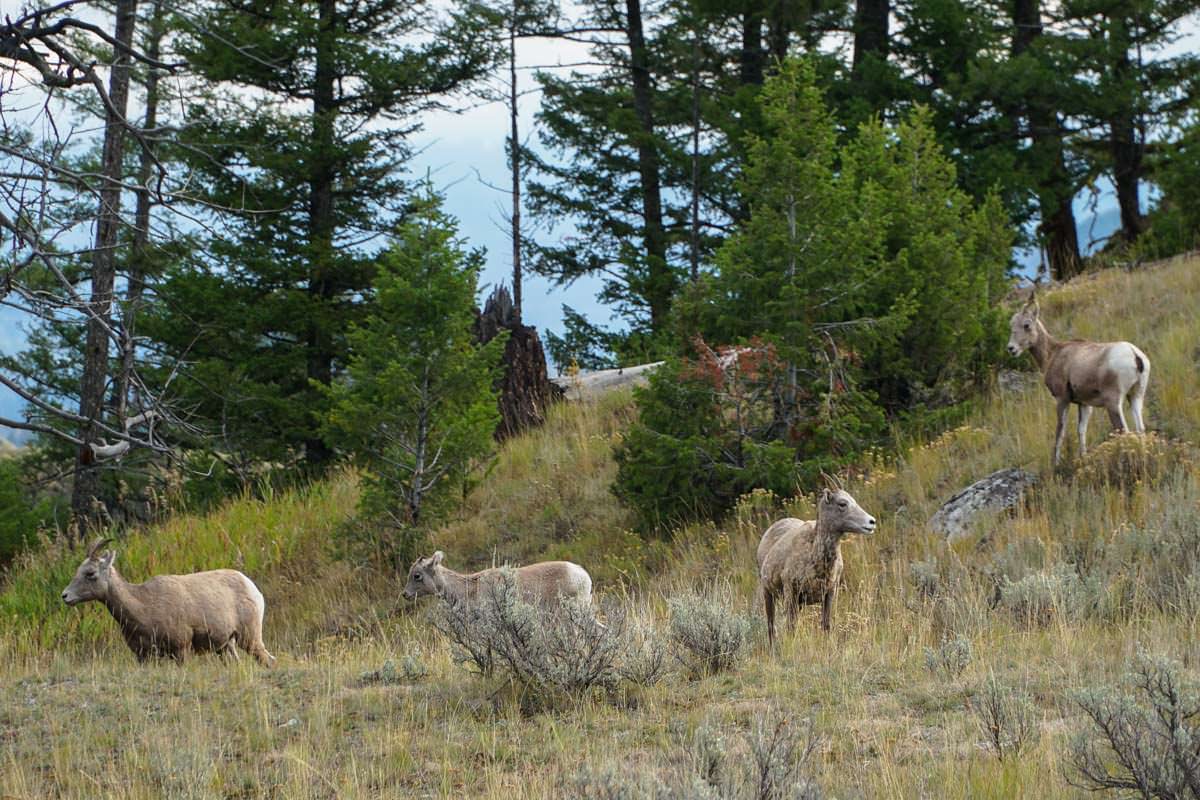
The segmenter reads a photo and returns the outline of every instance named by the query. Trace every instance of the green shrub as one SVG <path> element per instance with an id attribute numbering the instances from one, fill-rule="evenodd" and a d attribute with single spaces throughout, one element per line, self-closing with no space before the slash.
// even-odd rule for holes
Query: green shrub
<path id="1" fill-rule="evenodd" d="M 1002 204 L 994 197 L 977 204 L 957 186 L 954 164 L 939 144 L 930 113 L 920 110 L 892 128 L 872 122 L 843 144 L 809 62 L 785 61 L 759 94 L 764 130 L 747 141 L 741 193 L 750 199 L 749 214 L 714 256 L 714 274 L 697 281 L 676 300 L 677 329 L 690 350 L 665 366 L 637 396 L 640 418 L 616 453 L 620 466 L 615 489 L 648 528 L 726 512 L 739 495 L 758 487 L 786 496 L 815 479 L 819 469 L 835 469 L 888 440 L 890 423 L 907 419 L 919 428 L 947 424 L 961 417 L 950 409 L 967 401 L 990 376 L 990 367 L 1002 357 L 1004 318 L 998 303 L 1005 291 L 1012 236 Z"/>
<path id="2" fill-rule="evenodd" d="M 758 487 L 782 496 L 793 494 L 798 478 L 794 449 L 771 437 L 769 396 L 742 404 L 734 414 L 723 403 L 729 392 L 713 386 L 711 373 L 704 373 L 705 362 L 675 360 L 663 365 L 651 375 L 648 386 L 634 391 L 640 414 L 613 452 L 619 469 L 613 491 L 636 511 L 643 530 L 667 529 L 683 521 L 718 516 L 733 507 L 739 497 Z M 746 380 L 735 377 L 731 381 L 744 385 Z M 716 379 L 726 383 L 723 371 Z"/>
<path id="3" fill-rule="evenodd" d="M 18 458 L 0 458 L 0 567 L 6 565 L 17 555 L 34 544 L 40 529 L 53 526 L 55 518 L 55 503 L 49 498 L 38 498 L 25 484 L 22 478 L 24 471 Z"/>

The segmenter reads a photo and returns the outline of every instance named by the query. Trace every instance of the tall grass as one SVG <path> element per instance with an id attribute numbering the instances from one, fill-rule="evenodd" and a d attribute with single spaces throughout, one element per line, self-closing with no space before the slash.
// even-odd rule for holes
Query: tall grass
<path id="1" fill-rule="evenodd" d="M 181 515 L 150 529 L 132 532 L 113 545 L 118 553 L 116 565 L 126 579 L 136 582 L 160 573 L 185 573 L 220 567 L 238 568 L 254 579 L 272 600 L 270 607 L 271 624 L 277 631 L 300 623 L 298 595 L 293 586 L 302 581 L 308 593 L 327 585 L 342 567 L 332 562 L 328 545 L 330 537 L 355 509 L 358 485 L 352 473 L 344 473 L 325 482 L 260 498 L 242 497 L 205 516 Z M 83 548 L 60 540 L 50 541 L 12 566 L 0 589 L 0 658 L 35 657 L 46 652 L 110 650 L 119 644 L 112 621 L 98 604 L 70 610 L 59 598 L 83 556 Z"/>
<path id="2" fill-rule="evenodd" d="M 1084 687 L 1117 685 L 1130 658 L 1143 649 L 1177 659 L 1194 678 L 1200 597 L 1200 487 L 1194 446 L 1199 436 L 1200 263 L 1194 260 L 1131 273 L 1113 271 L 1085 277 L 1042 298 L 1047 323 L 1056 336 L 1134 340 L 1153 360 L 1147 420 L 1166 448 L 1142 480 L 1113 480 L 1117 446 L 1097 447 L 1109 431 L 1101 418 L 1091 428 L 1093 455 L 1058 472 L 1050 464 L 1055 409 L 1044 388 L 982 396 L 968 422 L 929 441 L 898 438 L 896 450 L 864 465 L 847 487 L 880 522 L 879 533 L 845 543 L 846 572 L 830 635 L 819 630 L 815 611 L 807 611 L 774 658 L 758 643 L 728 671 L 681 671 L 658 684 L 531 714 L 519 687 L 464 673 L 431 623 L 429 607 L 400 604 L 392 576 L 360 571 L 335 559 L 325 542 L 356 505 L 353 475 L 260 502 L 241 499 L 206 517 L 183 517 L 125 540 L 118 562 L 131 580 L 156 572 L 238 565 L 262 585 L 268 601 L 266 643 L 281 659 L 275 671 L 199 658 L 182 667 L 135 664 L 103 608 L 63 609 L 57 598 L 80 554 L 54 550 L 14 571 L 0 594 L 0 797 L 559 797 L 585 763 L 632 774 L 657 771 L 702 730 L 738 742 L 775 708 L 811 721 L 818 741 L 804 771 L 829 797 L 1088 797 L 1068 782 L 1073 734 L 1088 724 L 1074 699 Z M 810 486 L 790 498 L 748 495 L 726 520 L 687 526 L 668 544 L 647 544 L 628 530 L 631 520 L 611 495 L 612 447 L 633 413 L 629 393 L 617 391 L 593 403 L 556 407 L 545 428 L 509 441 L 456 517 L 430 536 L 455 568 L 565 556 L 586 565 L 609 601 L 625 603 L 638 630 L 667 635 L 670 599 L 713 585 L 732 595 L 732 606 L 759 614 L 752 555 L 760 533 L 779 514 L 812 517 Z M 956 490 L 991 471 L 1015 465 L 1032 470 L 1040 481 L 1013 511 L 981 519 L 966 538 L 951 544 L 927 529 L 927 518 Z M 1000 686 L 1021 700 L 1022 747 L 998 758 L 985 724 Z M 363 680 L 362 675 L 394 675 L 387 662 L 417 665 L 400 680 Z"/>

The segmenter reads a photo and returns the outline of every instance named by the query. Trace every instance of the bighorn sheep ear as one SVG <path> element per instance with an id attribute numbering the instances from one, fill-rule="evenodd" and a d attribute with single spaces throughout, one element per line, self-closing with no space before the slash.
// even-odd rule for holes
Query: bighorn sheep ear
<path id="1" fill-rule="evenodd" d="M 440 565 L 444 557 L 443 551 L 437 550 L 430 559 L 430 566 Z"/>
<path id="2" fill-rule="evenodd" d="M 111 549 L 106 551 L 100 559 L 100 563 L 102 568 L 106 569 L 110 568 L 115 560 L 116 555 L 116 551 Z"/>
<path id="3" fill-rule="evenodd" d="M 87 553 L 87 559 L 97 559 L 100 548 L 106 544 L 112 542 L 111 538 L 106 537 L 95 540 L 89 547 Z"/>
<path id="4" fill-rule="evenodd" d="M 832 501 L 833 495 L 829 487 L 822 490 L 820 501 L 822 504 L 826 504 Z"/>

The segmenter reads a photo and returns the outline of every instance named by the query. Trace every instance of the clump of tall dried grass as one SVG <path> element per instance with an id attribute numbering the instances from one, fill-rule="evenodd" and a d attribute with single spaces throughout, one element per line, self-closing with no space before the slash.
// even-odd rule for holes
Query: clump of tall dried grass
<path id="1" fill-rule="evenodd" d="M 1179 473 L 1197 470 L 1196 450 L 1187 443 L 1165 438 L 1152 432 L 1144 434 L 1128 433 L 1113 435 L 1087 453 L 1075 468 L 1072 479 L 1077 485 L 1097 488 L 1112 487 L 1126 493 L 1132 492 L 1138 485 L 1157 487 L 1170 477 Z"/>

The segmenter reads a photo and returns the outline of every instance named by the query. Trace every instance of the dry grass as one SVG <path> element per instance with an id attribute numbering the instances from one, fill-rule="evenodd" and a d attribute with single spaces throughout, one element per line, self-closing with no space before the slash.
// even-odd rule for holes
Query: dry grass
<path id="1" fill-rule="evenodd" d="M 0 600 L 0 797 L 322 797 L 559 798 L 583 765 L 629 773 L 660 768 L 664 757 L 702 726 L 736 740 L 773 707 L 812 721 L 820 742 L 807 769 L 829 797 L 1033 798 L 1086 796 L 1067 782 L 1070 734 L 1083 723 L 1072 695 L 1082 687 L 1114 682 L 1141 645 L 1195 666 L 1200 586 L 1190 602 L 1166 603 L 1156 581 L 1174 580 L 1158 546 L 1169 530 L 1185 550 L 1200 523 L 1200 480 L 1190 455 L 1140 483 L 1085 479 L 1049 467 L 1054 405 L 1043 389 L 986 399 L 968 424 L 929 442 L 902 442 L 902 456 L 868 465 L 849 489 L 882 522 L 878 535 L 846 544 L 846 580 L 830 635 L 822 634 L 810 610 L 773 659 L 761 644 L 733 670 L 705 676 L 682 670 L 660 684 L 533 714 L 516 689 L 463 672 L 429 622 L 429 609 L 401 606 L 391 576 L 360 572 L 334 561 L 324 541 L 354 503 L 353 477 L 259 504 L 246 499 L 204 519 L 182 518 L 128 542 L 123 563 L 131 579 L 159 570 L 235 564 L 238 552 L 268 597 L 267 644 L 282 662 L 273 672 L 201 657 L 184 666 L 136 665 L 103 608 L 62 610 L 56 600 L 74 556 L 58 554 L 14 576 Z M 669 546 L 643 544 L 610 494 L 611 446 L 631 415 L 628 393 L 616 393 L 594 404 L 556 409 L 547 428 L 509 443 L 459 516 L 432 537 L 455 567 L 570 556 L 592 570 L 602 594 L 626 596 L 640 624 L 666 630 L 668 594 L 713 582 L 730 587 L 740 608 L 754 605 L 753 548 L 766 523 L 782 512 L 811 515 L 807 498 L 747 497 L 723 524 L 690 526 Z M 1153 359 L 1147 422 L 1174 449 L 1200 438 L 1200 340 L 1200 264 L 1192 260 L 1138 273 L 1104 272 L 1050 293 L 1041 302 L 1055 335 L 1135 340 Z M 924 523 L 945 497 L 989 471 L 1023 465 L 1042 479 L 1014 514 L 990 518 L 952 547 L 928 531 Z M 1071 611 L 1032 621 L 996 605 L 1001 584 L 1065 568 L 1077 573 L 1086 596 Z M 1029 700 L 1039 733 L 1019 755 L 997 759 L 979 726 L 980 708 L 997 682 Z M 927 668 L 926 652 L 961 639 L 971 655 L 951 671 Z M 424 670 L 380 670 L 409 658 Z M 1102 420 L 1093 427 L 1093 448 L 1108 432 Z"/>

